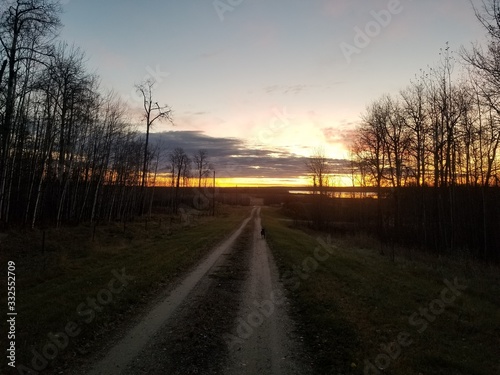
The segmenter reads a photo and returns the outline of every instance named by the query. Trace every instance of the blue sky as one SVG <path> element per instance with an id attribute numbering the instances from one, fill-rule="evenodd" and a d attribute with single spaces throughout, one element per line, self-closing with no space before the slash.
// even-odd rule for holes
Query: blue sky
<path id="1" fill-rule="evenodd" d="M 171 106 L 174 112 L 175 128 L 168 124 L 158 124 L 154 130 L 197 131 L 212 137 L 236 137 L 253 149 L 274 149 L 306 157 L 314 147 L 322 146 L 331 158 L 346 157 L 345 141 L 367 105 L 384 93 L 395 93 L 406 86 L 419 70 L 439 61 L 439 51 L 448 41 L 453 50 L 484 38 L 484 32 L 476 20 L 470 0 L 181 0 L 143 0 L 65 0 L 61 38 L 80 47 L 86 52 L 89 67 L 101 76 L 103 88 L 113 89 L 135 106 L 139 105 L 132 87 L 146 77 L 157 76 L 156 99 Z M 387 14 L 393 7 L 399 12 L 390 14 L 390 20 L 369 38 L 371 43 L 348 61 L 341 48 L 342 43 L 354 45 L 357 28 L 362 30 L 376 22 L 372 12 Z M 139 114 L 131 119 L 139 124 Z M 222 15 L 215 5 L 226 10 Z"/>

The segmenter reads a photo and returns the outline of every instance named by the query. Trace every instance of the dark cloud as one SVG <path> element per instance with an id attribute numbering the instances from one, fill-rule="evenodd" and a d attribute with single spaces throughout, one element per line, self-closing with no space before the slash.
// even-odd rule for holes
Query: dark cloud
<path id="1" fill-rule="evenodd" d="M 167 169 L 166 164 L 167 154 L 177 147 L 183 148 L 186 153 L 191 156 L 200 149 L 206 150 L 211 163 L 218 172 L 219 177 L 247 177 L 270 178 L 292 178 L 306 174 L 305 162 L 307 158 L 295 155 L 282 149 L 269 148 L 265 149 L 248 147 L 243 140 L 235 138 L 218 138 L 208 136 L 199 131 L 168 131 L 170 132 L 154 133 L 150 134 L 150 143 L 153 147 L 159 144 L 163 154 L 164 165 L 161 171 L 165 172 Z M 331 165 L 337 174 L 348 170 L 348 163 L 344 160 L 330 160 Z"/>

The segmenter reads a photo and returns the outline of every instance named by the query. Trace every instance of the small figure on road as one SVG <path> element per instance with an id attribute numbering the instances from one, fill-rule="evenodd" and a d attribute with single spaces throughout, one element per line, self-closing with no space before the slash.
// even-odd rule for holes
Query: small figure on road
<path id="1" fill-rule="evenodd" d="M 266 228 L 262 227 L 261 232 L 261 238 L 265 238 L 265 229 Z"/>

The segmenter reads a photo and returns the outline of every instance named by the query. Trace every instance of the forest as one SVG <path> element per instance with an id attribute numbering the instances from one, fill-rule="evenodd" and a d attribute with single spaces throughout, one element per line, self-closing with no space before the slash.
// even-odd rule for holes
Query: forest
<path id="1" fill-rule="evenodd" d="M 483 44 L 478 43 L 469 48 L 463 47 L 458 51 L 452 51 L 448 44 L 440 51 L 438 65 L 422 69 L 398 94 L 385 94 L 367 106 L 358 125 L 350 136 L 351 176 L 353 187 L 372 187 L 368 191 L 376 193 L 361 202 L 351 202 L 348 209 L 342 210 L 340 201 L 333 199 L 331 176 L 336 173 L 327 155 L 319 148 L 306 164 L 307 170 L 313 178 L 313 186 L 316 197 L 309 200 L 310 209 L 293 208 L 294 215 L 311 219 L 318 228 L 328 227 L 333 222 L 355 222 L 388 243 L 398 243 L 431 250 L 437 253 L 465 253 L 484 260 L 499 260 L 500 239 L 498 233 L 500 222 L 500 156 L 500 5 L 498 1 L 483 2 L 484 8 L 476 9 L 476 18 L 484 27 L 487 37 Z"/>
<path id="2" fill-rule="evenodd" d="M 352 162 L 360 186 L 391 187 L 390 193 L 384 196 L 390 200 L 385 219 L 379 202 L 377 232 L 384 236 L 431 248 L 438 252 L 470 251 L 476 257 L 489 260 L 499 260 L 500 239 L 497 233 L 500 222 L 499 211 L 500 159 L 498 154 L 500 142 L 500 67 L 500 11 L 498 1 L 484 2 L 484 9 L 476 9 L 476 17 L 487 32 L 486 42 L 454 52 L 447 46 L 440 51 L 440 64 L 424 70 L 396 95 L 385 95 L 368 106 L 355 133 L 355 140 L 352 145 Z"/>
<path id="3" fill-rule="evenodd" d="M 100 77 L 87 70 L 85 52 L 58 39 L 61 7 L 57 1 L 30 0 L 8 2 L 6 8 L 2 8 L 0 16 L 0 90 L 0 141 L 0 227 L 19 226 L 34 228 L 38 226 L 59 226 L 65 223 L 77 224 L 83 221 L 126 220 L 150 210 L 160 161 L 159 146 L 149 144 L 149 132 L 154 122 L 163 119 L 172 122 L 171 109 L 168 105 L 160 106 L 153 94 L 155 81 L 149 78 L 134 86 L 142 105 L 145 131 L 140 132 L 131 123 L 128 113 L 128 105 L 112 92 L 103 92 L 99 85 Z M 169 181 L 175 188 L 169 203 L 175 213 L 180 199 L 180 188 L 186 184 L 189 172 L 201 189 L 202 178 L 205 186 L 209 166 L 207 153 L 201 149 L 193 155 L 187 155 L 183 149 L 174 147 L 171 152 L 163 156 L 169 167 Z"/>

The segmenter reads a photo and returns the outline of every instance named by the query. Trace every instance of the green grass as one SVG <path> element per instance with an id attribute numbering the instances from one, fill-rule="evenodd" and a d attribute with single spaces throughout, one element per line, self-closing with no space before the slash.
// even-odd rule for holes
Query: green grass
<path id="1" fill-rule="evenodd" d="M 407 332 L 412 340 L 411 344 L 400 348 L 389 363 L 383 374 L 423 374 L 427 375 L 448 374 L 458 375 L 475 374 L 500 374 L 500 269 L 461 260 L 434 257 L 413 252 L 411 260 L 406 249 L 397 249 L 395 259 L 380 255 L 380 244 L 375 240 L 361 236 L 332 238 L 332 255 L 323 261 L 318 261 L 319 266 L 315 271 L 310 259 L 304 264 L 305 259 L 313 256 L 314 249 L 321 246 L 317 240 L 318 233 L 291 227 L 277 209 L 267 207 L 262 212 L 268 240 L 278 262 L 283 279 L 287 277 L 287 270 L 302 265 L 305 270 L 311 270 L 300 280 L 300 284 L 285 282 L 293 299 L 297 318 L 316 359 L 315 366 L 317 374 L 363 374 L 365 369 L 365 361 L 375 362 L 383 359 L 381 346 L 396 341 L 400 332 Z M 419 309 L 426 308 L 435 300 L 440 298 L 441 291 L 446 287 L 444 279 L 452 281 L 456 278 L 468 287 L 453 302 L 445 305 L 442 313 L 436 301 L 432 306 L 438 313 L 429 315 L 432 320 L 424 329 L 423 320 L 408 321 L 414 312 L 421 319 Z M 374 370 L 366 373 L 379 373 Z"/>
<path id="2" fill-rule="evenodd" d="M 9 260 L 16 261 L 16 295 L 17 325 L 16 329 L 17 361 L 31 367 L 32 348 L 41 351 L 48 340 L 47 335 L 51 332 L 62 332 L 69 321 L 75 322 L 81 326 L 81 333 L 70 342 L 70 346 L 64 349 L 64 354 L 56 357 L 57 364 L 63 357 L 84 356 L 99 339 L 136 314 L 176 277 L 199 261 L 210 249 L 233 231 L 250 212 L 250 207 L 225 207 L 217 218 L 203 217 L 195 220 L 188 225 L 183 225 L 176 217 L 172 222 L 168 216 L 150 218 L 146 227 L 144 219 L 123 226 L 123 223 L 114 223 L 98 226 L 92 242 L 93 227 L 83 225 L 71 228 L 52 229 L 46 231 L 45 253 L 41 254 L 42 233 L 38 231 L 11 232 L 1 240 L 2 251 L 0 258 L 4 274 Z M 82 321 L 90 316 L 78 316 L 77 309 L 81 303 L 86 303 L 88 297 L 94 298 L 114 278 L 113 270 L 120 272 L 124 267 L 126 275 L 135 277 L 121 292 L 113 295 L 113 302 L 102 307 L 102 311 L 96 311 L 94 319 L 88 324 Z M 2 293 L 1 305 L 6 306 L 5 294 Z M 6 332 L 5 322 L 2 322 L 2 332 Z M 4 288 L 5 275 L 0 286 Z"/>

